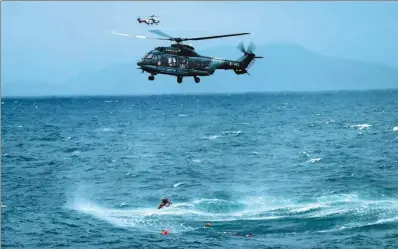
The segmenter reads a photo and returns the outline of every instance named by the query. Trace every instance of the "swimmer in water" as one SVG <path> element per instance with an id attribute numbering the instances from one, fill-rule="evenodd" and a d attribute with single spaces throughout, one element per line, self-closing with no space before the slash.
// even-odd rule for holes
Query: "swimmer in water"
<path id="1" fill-rule="evenodd" d="M 172 203 L 167 199 L 169 198 L 165 197 L 162 199 L 162 201 L 158 208 L 159 209 L 163 208 L 164 206 L 169 207 Z"/>

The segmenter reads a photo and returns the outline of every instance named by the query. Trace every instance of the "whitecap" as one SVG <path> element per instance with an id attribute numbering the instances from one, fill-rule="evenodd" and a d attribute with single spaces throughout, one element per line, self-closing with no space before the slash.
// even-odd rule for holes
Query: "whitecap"
<path id="1" fill-rule="evenodd" d="M 204 136 L 200 139 L 205 139 L 212 140 L 216 139 L 220 137 L 219 135 L 210 135 L 208 136 Z"/>
<path id="2" fill-rule="evenodd" d="M 184 184 L 186 183 L 184 182 L 180 182 L 173 185 L 174 189 L 175 188 Z"/>
<path id="3" fill-rule="evenodd" d="M 72 155 L 77 155 L 81 153 L 81 151 L 77 150 L 76 150 L 72 152 Z"/>
<path id="4" fill-rule="evenodd" d="M 378 221 L 371 223 L 366 224 L 368 225 L 375 225 L 380 224 L 391 223 L 397 221 L 398 221 L 398 216 L 396 217 L 382 219 L 376 220 Z"/>
<path id="5" fill-rule="evenodd" d="M 109 128 L 105 127 L 106 128 L 100 128 L 96 129 L 97 131 L 108 132 L 112 132 L 115 130 L 113 128 Z"/>
<path id="6" fill-rule="evenodd" d="M 328 119 L 330 120 L 325 123 L 328 124 L 335 123 L 336 121 L 332 119 Z"/>
<path id="7" fill-rule="evenodd" d="M 236 131 L 223 131 L 222 134 L 234 134 L 238 135 L 242 133 L 242 131 L 238 130 Z"/>
<path id="8" fill-rule="evenodd" d="M 365 124 L 359 124 L 355 125 L 352 125 L 349 127 L 353 128 L 357 128 L 361 130 L 367 128 L 371 127 L 373 125 Z"/>
<path id="9" fill-rule="evenodd" d="M 311 203 L 313 204 L 309 204 L 304 206 L 291 208 L 290 211 L 290 212 L 297 213 L 301 213 L 311 211 L 324 207 L 324 205 L 315 203 Z"/>
<path id="10" fill-rule="evenodd" d="M 394 131 L 398 131 L 398 126 L 395 126 L 395 128 L 394 126 L 392 130 Z"/>
<path id="11" fill-rule="evenodd" d="M 314 163 L 319 161 L 323 158 L 314 158 L 309 160 L 310 163 Z"/>

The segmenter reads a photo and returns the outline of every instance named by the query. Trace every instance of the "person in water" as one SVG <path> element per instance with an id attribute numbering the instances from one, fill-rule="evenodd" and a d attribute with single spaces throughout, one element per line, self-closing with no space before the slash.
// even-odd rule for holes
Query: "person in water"
<path id="1" fill-rule="evenodd" d="M 158 208 L 159 209 L 163 208 L 164 206 L 168 207 L 171 205 L 169 204 L 173 204 L 167 199 L 169 198 L 165 197 L 162 199 L 162 201 Z"/>

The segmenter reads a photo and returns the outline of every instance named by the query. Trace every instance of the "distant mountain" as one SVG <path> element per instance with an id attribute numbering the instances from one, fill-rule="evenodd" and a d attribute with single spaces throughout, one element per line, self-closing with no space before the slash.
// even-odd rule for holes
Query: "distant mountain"
<path id="1" fill-rule="evenodd" d="M 202 77 L 202 81 L 198 84 L 194 83 L 193 78 L 184 78 L 183 84 L 178 84 L 175 77 L 157 75 L 154 81 L 148 81 L 146 73 L 142 74 L 138 69 L 135 62 L 115 64 L 95 71 L 84 72 L 56 86 L 49 84 L 21 84 L 17 88 L 6 83 L 2 83 L 2 95 L 14 95 L 19 92 L 23 95 L 30 94 L 34 87 L 37 93 L 41 88 L 44 95 L 72 95 L 79 94 L 100 95 L 107 94 L 111 95 L 124 94 L 192 93 L 215 92 L 274 91 L 312 91 L 335 90 L 358 90 L 371 89 L 398 88 L 398 69 L 383 65 L 329 57 L 310 51 L 301 46 L 293 44 L 271 44 L 256 47 L 255 53 L 265 57 L 256 61 L 249 71 L 250 75 L 236 75 L 231 71 L 217 71 L 212 77 Z M 205 50 L 197 50 L 200 54 L 228 59 L 236 59 L 241 56 L 240 51 L 235 47 L 219 47 Z M 138 55 L 134 61 L 143 55 L 146 51 Z"/>
<path id="2" fill-rule="evenodd" d="M 388 66 L 372 63 L 362 62 L 325 56 L 308 50 L 301 46 L 293 44 L 274 44 L 257 47 L 254 52 L 258 55 L 264 56 L 264 59 L 258 59 L 249 70 L 250 76 L 241 76 L 248 90 L 273 91 L 307 91 L 330 90 L 355 90 L 393 88 L 398 88 L 398 69 Z M 224 49 L 224 53 L 216 52 L 221 50 L 215 49 L 212 51 L 203 51 L 203 53 L 210 54 L 220 54 L 219 56 L 233 59 L 237 59 L 240 55 L 238 50 L 231 47 L 230 49 Z M 228 76 L 223 74 L 223 79 L 231 79 L 237 77 L 229 72 Z"/>

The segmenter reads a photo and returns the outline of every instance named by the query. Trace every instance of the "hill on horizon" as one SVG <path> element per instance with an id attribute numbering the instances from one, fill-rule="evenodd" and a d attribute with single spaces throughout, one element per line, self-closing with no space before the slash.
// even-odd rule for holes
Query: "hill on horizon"
<path id="1" fill-rule="evenodd" d="M 156 75 L 154 81 L 148 81 L 146 73 L 142 74 L 137 68 L 136 61 L 142 57 L 146 51 L 139 54 L 128 63 L 113 64 L 95 71 L 82 72 L 74 77 L 57 84 L 52 84 L 48 82 L 2 82 L 2 96 L 74 95 L 125 95 L 156 94 L 185 93 L 219 93 L 256 91 L 317 91 L 340 90 L 358 90 L 375 89 L 398 88 L 398 69 L 381 64 L 356 61 L 325 56 L 311 51 L 298 44 L 276 43 L 257 46 L 254 53 L 266 57 L 256 61 L 249 70 L 250 75 L 237 75 L 232 71 L 217 70 L 211 77 L 201 77 L 201 82 L 197 85 L 191 77 L 184 78 L 183 83 L 178 85 L 175 77 L 163 75 Z M 238 49 L 232 46 L 216 47 L 200 51 L 200 44 L 194 44 L 197 48 L 199 54 L 236 60 L 242 55 Z"/>

